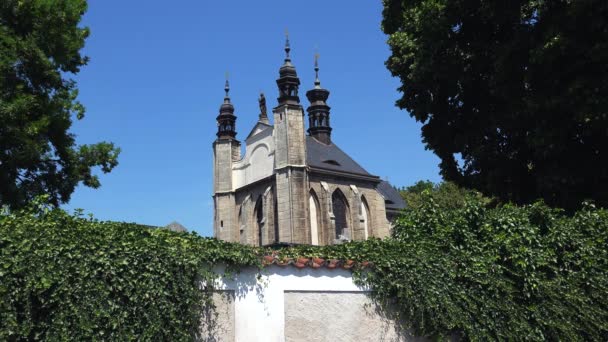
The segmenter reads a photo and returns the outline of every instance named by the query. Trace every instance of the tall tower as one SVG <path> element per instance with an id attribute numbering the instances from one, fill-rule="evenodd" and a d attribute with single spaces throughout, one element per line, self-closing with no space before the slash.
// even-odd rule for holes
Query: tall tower
<path id="1" fill-rule="evenodd" d="M 236 211 L 235 194 L 233 186 L 232 173 L 232 168 L 233 162 L 240 159 L 240 143 L 236 138 L 236 117 L 234 114 L 234 107 L 230 101 L 229 92 L 229 83 L 226 79 L 224 101 L 220 108 L 219 113 L 216 119 L 218 127 L 217 138 L 213 144 L 214 154 L 214 236 L 221 240 L 232 241 L 239 241 L 238 230 L 235 211 Z"/>
<path id="2" fill-rule="evenodd" d="M 276 149 L 275 156 L 275 166 L 278 222 L 279 232 L 277 242 L 294 243 L 311 243 L 308 219 L 308 184 L 306 168 L 306 147 L 304 121 L 304 112 L 298 96 L 298 90 L 300 83 L 295 67 L 291 62 L 289 38 L 287 36 L 285 48 L 286 57 L 279 71 L 279 77 L 276 82 L 279 90 L 278 106 L 273 109 L 274 119 L 274 136 Z"/>
<path id="3" fill-rule="evenodd" d="M 326 101 L 329 95 L 329 91 L 325 89 L 321 88 L 319 77 L 318 54 L 315 54 L 315 76 L 314 88 L 306 92 L 306 95 L 311 104 L 307 109 L 309 116 L 309 126 L 308 133 L 319 141 L 327 145 L 331 144 L 331 133 L 332 129 L 330 125 L 330 108 L 327 104 Z"/>

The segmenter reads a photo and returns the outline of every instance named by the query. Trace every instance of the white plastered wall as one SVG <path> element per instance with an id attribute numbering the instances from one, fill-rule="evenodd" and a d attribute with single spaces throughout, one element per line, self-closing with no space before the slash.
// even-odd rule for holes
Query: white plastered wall
<path id="1" fill-rule="evenodd" d="M 366 299 L 369 289 L 355 285 L 350 271 L 341 268 L 333 269 L 322 268 L 314 269 L 309 267 L 301 269 L 291 266 L 282 267 L 275 264 L 262 269 L 260 279 L 255 279 L 259 271 L 255 269 L 244 269 L 232 279 L 223 279 L 217 284 L 218 289 L 234 292 L 234 321 L 227 324 L 234 329 L 228 329 L 235 336 L 220 336 L 217 341 L 286 341 L 286 299 L 286 294 L 302 293 L 304 297 L 310 294 L 320 294 L 331 300 L 332 297 L 337 298 L 344 294 L 353 295 L 357 294 Z M 396 331 L 393 323 L 379 316 L 370 318 L 369 315 L 360 315 L 367 309 L 359 302 L 347 305 L 348 314 L 358 316 L 353 323 L 371 319 L 372 336 L 383 334 L 388 330 Z M 294 326 L 290 326 L 292 337 L 287 340 L 304 341 L 311 337 L 304 327 L 302 331 L 301 340 L 299 333 L 300 329 L 296 327 L 296 339 L 293 338 Z M 399 334 L 392 333 L 385 341 L 411 340 Z M 323 319 L 316 322 L 312 316 L 313 324 L 332 324 Z M 313 341 L 326 341 L 317 337 Z M 333 313 L 321 312 L 320 316 Z M 294 311 L 287 313 L 293 316 Z M 303 313 L 295 311 L 295 315 Z M 383 323 L 385 328 L 379 328 Z M 376 334 L 373 329 L 379 329 Z M 355 341 L 351 338 L 346 339 Z"/>
<path id="2" fill-rule="evenodd" d="M 242 159 L 234 163 L 232 168 L 233 176 L 233 188 L 237 189 L 269 176 L 273 174 L 274 170 L 274 158 L 275 148 L 274 141 L 272 137 L 272 128 L 269 127 L 264 130 L 256 132 L 245 141 L 245 154 Z"/>

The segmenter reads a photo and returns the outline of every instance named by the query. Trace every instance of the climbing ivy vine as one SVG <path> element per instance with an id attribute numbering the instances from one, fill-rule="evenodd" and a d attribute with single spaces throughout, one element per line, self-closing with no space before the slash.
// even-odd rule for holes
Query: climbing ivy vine
<path id="1" fill-rule="evenodd" d="M 226 272 L 236 272 L 244 267 L 260 267 L 270 259 L 283 264 L 290 260 L 328 265 L 343 264 L 352 270 L 357 282 L 373 289 L 372 296 L 386 308 L 386 312 L 420 335 L 439 337 L 456 334 L 467 340 L 608 340 L 608 211 L 588 204 L 572 216 L 539 203 L 521 207 L 509 205 L 491 208 L 475 197 L 467 198 L 463 206 L 440 209 L 430 196 L 418 209 L 405 211 L 394 227 L 392 237 L 323 247 L 297 246 L 275 250 L 254 248 L 201 237 L 191 233 L 178 233 L 126 223 L 104 222 L 36 204 L 27 210 L 0 215 L 0 340 L 192 340 L 201 325 L 202 307 L 211 305 L 210 286 L 220 274 L 213 266 L 227 264 Z"/>
<path id="2" fill-rule="evenodd" d="M 127 223 L 103 222 L 77 215 L 70 215 L 61 210 L 48 208 L 40 202 L 26 210 L 0 216 L 0 340 L 69 340 L 73 341 L 100 340 L 118 341 L 143 340 L 189 341 L 197 332 L 201 323 L 202 307 L 211 303 L 210 291 L 202 284 L 211 284 L 219 275 L 212 267 L 217 264 L 226 264 L 228 271 L 237 271 L 240 267 L 260 265 L 259 259 L 252 248 L 186 233 L 179 233 Z"/>
<path id="3" fill-rule="evenodd" d="M 462 207 L 440 208 L 429 194 L 418 209 L 406 211 L 397 222 L 391 238 L 383 240 L 374 239 L 327 247 L 299 247 L 280 251 L 278 258 L 287 258 L 302 255 L 336 259 L 351 259 L 371 262 L 374 267 L 362 269 L 355 266 L 353 270 L 358 283 L 371 287 L 373 297 L 398 319 L 417 334 L 438 337 L 456 335 L 475 341 L 502 340 L 533 340 L 608 341 L 608 211 L 586 203 L 580 211 L 571 216 L 558 209 L 552 209 L 541 203 L 520 207 L 508 205 L 487 209 L 485 200 L 469 195 Z"/>

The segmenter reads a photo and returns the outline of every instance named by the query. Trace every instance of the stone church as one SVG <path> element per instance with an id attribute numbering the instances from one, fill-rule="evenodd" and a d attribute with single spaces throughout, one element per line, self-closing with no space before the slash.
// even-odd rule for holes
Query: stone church
<path id="1" fill-rule="evenodd" d="M 310 104 L 306 109 L 308 116 L 308 129 L 305 128 L 305 113 L 298 94 L 300 81 L 290 57 L 290 47 L 287 39 L 285 48 L 286 56 L 276 82 L 279 90 L 278 105 L 272 109 L 273 119 L 272 125 L 267 115 L 264 95 L 260 94 L 260 107 L 259 120 L 245 139 L 244 155 L 241 155 L 241 143 L 237 138 L 235 109 L 230 99 L 228 80 L 225 89 L 226 94 L 217 117 L 218 130 L 216 139 L 213 144 L 214 158 L 214 236 L 219 239 L 251 245 L 288 244 L 328 245 L 348 240 L 362 240 L 371 237 L 383 237 L 388 236 L 392 220 L 405 205 L 398 192 L 385 181 L 369 173 L 336 145 L 331 139 L 330 108 L 327 103 L 329 91 L 321 87 L 318 75 L 318 64 L 315 60 L 316 77 L 313 88 L 305 92 Z"/>

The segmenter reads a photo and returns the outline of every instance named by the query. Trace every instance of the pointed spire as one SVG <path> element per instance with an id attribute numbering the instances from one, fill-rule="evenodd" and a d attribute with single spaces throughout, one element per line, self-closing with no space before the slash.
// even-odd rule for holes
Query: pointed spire
<path id="1" fill-rule="evenodd" d="M 234 107 L 230 101 L 229 92 L 230 89 L 228 77 L 228 72 L 226 72 L 226 78 L 224 90 L 225 91 L 225 95 L 223 103 L 220 107 L 219 114 L 216 119 L 218 126 L 218 131 L 217 133 L 218 139 L 234 139 L 236 135 L 236 129 L 235 125 L 236 121 L 236 117 L 234 114 Z"/>
<path id="2" fill-rule="evenodd" d="M 279 90 L 279 96 L 278 101 L 280 105 L 290 104 L 291 105 L 299 105 L 298 90 L 300 83 L 295 67 L 291 62 L 290 53 L 291 50 L 288 32 L 286 30 L 286 39 L 285 48 L 286 56 L 283 64 L 279 70 L 279 79 L 276 80 Z"/>
<path id="3" fill-rule="evenodd" d="M 287 29 L 285 31 L 286 40 L 285 45 L 285 54 L 286 52 L 285 63 L 286 65 L 291 64 L 290 52 L 291 48 L 290 49 L 289 33 Z"/>
<path id="4" fill-rule="evenodd" d="M 225 89 L 225 94 L 224 103 L 230 103 L 229 92 L 230 88 L 229 83 L 229 74 L 230 73 L 226 72 L 226 77 L 225 86 L 224 91 Z"/>
<path id="5" fill-rule="evenodd" d="M 319 52 L 315 53 L 315 69 L 314 67 L 315 73 L 315 80 L 314 85 L 315 83 L 315 89 L 320 89 L 319 70 L 318 62 L 319 56 Z"/>
<path id="6" fill-rule="evenodd" d="M 326 102 L 329 96 L 329 91 L 325 89 L 321 88 L 319 77 L 319 66 L 318 64 L 319 54 L 316 52 L 314 65 L 315 75 L 314 89 L 307 91 L 306 95 L 310 102 L 310 106 L 307 108 L 309 119 L 309 127 L 308 131 L 310 135 L 319 141 L 325 144 L 331 144 L 331 133 L 332 129 L 330 123 L 330 108 Z"/>

